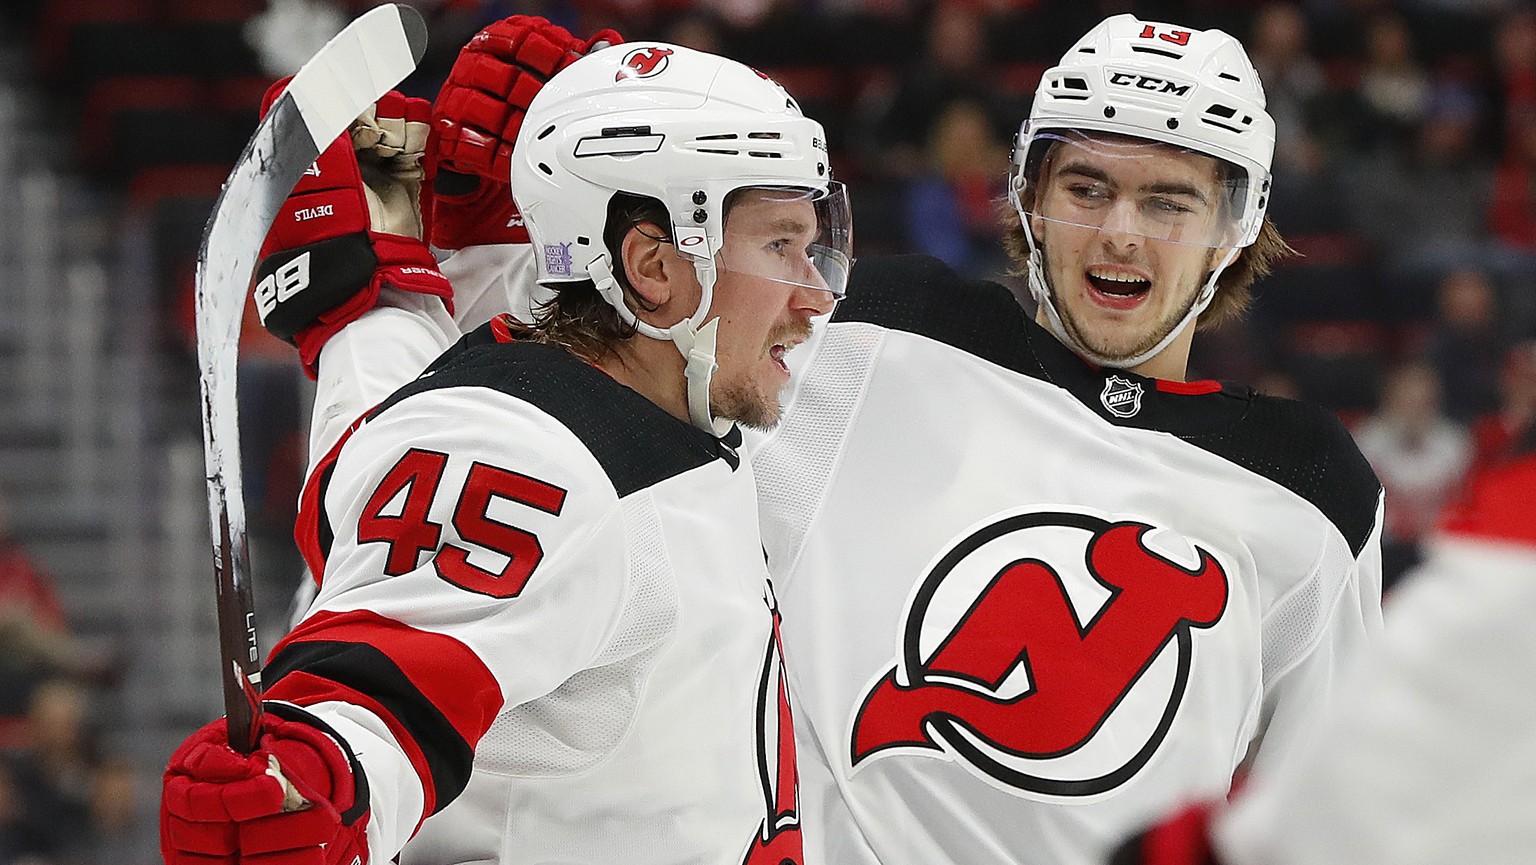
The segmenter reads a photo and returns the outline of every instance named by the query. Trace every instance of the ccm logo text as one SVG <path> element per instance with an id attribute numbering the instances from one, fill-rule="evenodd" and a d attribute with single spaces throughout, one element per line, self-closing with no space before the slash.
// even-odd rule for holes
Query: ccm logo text
<path id="1" fill-rule="evenodd" d="M 1128 86 L 1150 91 L 1170 94 L 1178 96 L 1187 96 L 1191 86 L 1156 77 L 1126 72 L 1112 72 L 1109 79 L 1110 83 L 1117 86 Z"/>

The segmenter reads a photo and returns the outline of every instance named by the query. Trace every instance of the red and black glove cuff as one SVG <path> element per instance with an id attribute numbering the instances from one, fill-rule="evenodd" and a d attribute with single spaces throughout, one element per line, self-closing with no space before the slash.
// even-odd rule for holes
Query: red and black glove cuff
<path id="1" fill-rule="evenodd" d="M 315 378 L 320 351 L 332 336 L 377 305 L 381 291 L 385 286 L 439 297 L 452 312 L 452 288 L 425 244 L 413 238 L 363 231 L 315 242 L 270 256 L 258 265 L 255 301 L 263 324 L 269 331 L 297 347 L 307 375 Z"/>

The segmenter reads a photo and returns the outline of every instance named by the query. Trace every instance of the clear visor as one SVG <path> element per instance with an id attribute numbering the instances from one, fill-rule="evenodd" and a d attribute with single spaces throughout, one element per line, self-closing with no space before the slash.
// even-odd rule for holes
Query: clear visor
<path id="1" fill-rule="evenodd" d="M 852 229 L 851 212 L 846 189 L 840 182 L 829 182 L 827 190 L 775 187 L 746 187 L 732 191 L 725 201 L 724 238 L 715 262 L 720 269 L 791 285 L 827 291 L 839 299 L 844 295 L 852 262 Z"/>
<path id="2" fill-rule="evenodd" d="M 1011 192 L 1014 202 L 1037 237 L 1048 222 L 1066 227 L 1208 248 L 1238 247 L 1246 233 L 1246 177 L 1244 172 L 1216 158 L 1165 143 L 1121 135 L 1063 130 L 1037 133 L 1022 164 L 1015 166 Z"/>

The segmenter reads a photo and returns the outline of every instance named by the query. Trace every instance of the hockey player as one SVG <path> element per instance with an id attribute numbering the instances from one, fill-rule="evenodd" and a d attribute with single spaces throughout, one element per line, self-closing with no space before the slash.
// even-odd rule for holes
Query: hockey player
<path id="1" fill-rule="evenodd" d="M 1018 216 L 1011 248 L 1039 305 L 1032 319 L 1002 286 L 963 279 L 932 258 L 861 259 L 844 302 L 798 360 L 783 424 L 752 444 L 800 734 L 808 859 L 851 865 L 1098 863 L 1122 836 L 1186 799 L 1222 795 L 1250 751 L 1260 763 L 1283 759 L 1336 688 L 1335 669 L 1379 628 L 1380 486 L 1340 423 L 1325 411 L 1218 382 L 1185 380 L 1194 331 L 1234 315 L 1284 244 L 1266 218 L 1274 128 L 1255 69 L 1231 36 L 1117 15 L 1092 28 L 1042 79 L 1017 141 L 1010 193 Z"/>
<path id="2" fill-rule="evenodd" d="M 783 359 L 845 286 L 849 250 L 847 199 L 826 166 L 822 132 L 777 85 L 740 64 L 677 46 L 645 43 L 595 51 L 569 63 L 532 100 L 511 175 L 553 302 L 530 328 L 500 316 L 459 341 L 420 378 L 387 398 L 320 458 L 304 497 L 300 544 L 323 585 L 303 622 L 275 647 L 266 667 L 265 720 L 255 754 L 234 754 L 218 722 L 196 733 L 171 757 L 162 804 L 162 846 L 167 862 L 375 863 L 398 862 L 789 863 L 801 861 L 792 736 L 750 466 L 738 457 L 736 423 L 771 425 L 788 375 Z M 289 335 L 321 373 L 317 428 L 334 431 L 339 417 L 377 382 L 369 366 L 398 367 L 396 354 L 456 338 L 441 301 L 443 284 L 411 218 L 380 223 L 399 195 L 400 141 L 420 140 L 419 104 L 385 104 L 361 127 L 361 171 L 345 138 L 325 154 L 279 218 L 305 227 L 269 237 L 262 272 L 286 281 L 287 290 L 257 297 L 267 326 Z M 519 35 L 543 46 L 562 34 L 541 26 Z M 381 337 L 371 353 L 355 333 Z"/>

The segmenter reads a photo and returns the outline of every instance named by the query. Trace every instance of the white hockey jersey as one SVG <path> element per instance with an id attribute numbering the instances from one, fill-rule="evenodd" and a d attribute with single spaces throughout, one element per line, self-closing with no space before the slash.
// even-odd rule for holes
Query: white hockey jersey
<path id="1" fill-rule="evenodd" d="M 302 503 L 300 546 L 323 584 L 305 619 L 274 649 L 265 671 L 268 698 L 301 706 L 340 734 L 363 767 L 372 806 L 369 839 L 372 862 L 431 863 L 602 863 L 690 865 L 801 862 L 792 733 L 778 647 L 776 614 L 758 532 L 752 471 L 734 452 L 740 435 L 718 440 L 672 417 L 638 394 L 556 347 L 516 341 L 500 319 L 466 336 L 417 380 L 395 393 L 319 460 Z M 377 347 L 399 352 L 432 328 L 423 327 Z M 321 373 L 361 375 L 327 354 Z M 411 314 L 384 310 L 371 321 L 412 321 Z"/>
<path id="2" fill-rule="evenodd" d="M 1187 800 L 1222 795 L 1258 736 L 1258 760 L 1280 759 L 1333 689 L 1335 669 L 1380 627 L 1380 486 L 1343 427 L 1324 411 L 1210 382 L 1168 383 L 1086 364 L 1038 327 L 1002 286 L 964 280 L 932 258 L 861 259 L 846 299 L 809 345 L 790 358 L 795 374 L 779 429 L 749 439 L 760 488 L 765 544 L 784 617 L 783 636 L 798 728 L 807 862 L 843 865 L 930 865 L 934 863 L 1068 865 L 1099 862 L 1120 838 Z"/>

